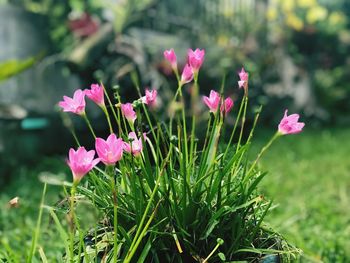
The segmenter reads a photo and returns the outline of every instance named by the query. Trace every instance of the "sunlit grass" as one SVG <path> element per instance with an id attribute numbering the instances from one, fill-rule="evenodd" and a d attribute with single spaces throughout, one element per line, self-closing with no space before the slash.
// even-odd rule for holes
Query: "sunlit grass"
<path id="1" fill-rule="evenodd" d="M 350 244 L 350 228 L 349 224 L 350 216 L 350 161 L 349 156 L 350 142 L 349 137 L 350 129 L 339 129 L 313 130 L 308 130 L 296 136 L 290 136 L 276 142 L 260 162 L 262 170 L 268 170 L 269 174 L 264 178 L 261 189 L 269 198 L 273 198 L 277 206 L 272 213 L 268 214 L 267 219 L 275 229 L 285 235 L 288 240 L 304 250 L 306 262 L 323 260 L 325 262 L 350 262 L 349 250 Z M 272 132 L 265 131 L 257 135 L 257 140 L 261 146 Z"/>
<path id="2" fill-rule="evenodd" d="M 15 178 L 12 178 L 11 182 L 2 189 L 0 195 L 0 202 L 1 206 L 0 215 L 0 258 L 6 258 L 12 262 L 23 262 L 23 259 L 27 257 L 30 250 L 33 235 L 37 222 L 41 196 L 44 185 L 38 177 L 49 173 L 62 179 L 65 175 L 61 172 L 66 168 L 63 159 L 57 158 L 43 158 L 38 164 L 27 166 L 20 166 L 14 170 Z M 38 243 L 39 248 L 42 247 L 45 251 L 46 256 L 51 259 L 60 257 L 62 254 L 62 242 L 57 238 L 58 234 L 56 229 L 46 210 L 44 210 Z M 44 204 L 53 205 L 60 200 L 61 187 L 50 185 L 47 191 Z M 17 196 L 19 197 L 19 204 L 17 208 L 10 208 L 8 204 L 9 200 Z"/>

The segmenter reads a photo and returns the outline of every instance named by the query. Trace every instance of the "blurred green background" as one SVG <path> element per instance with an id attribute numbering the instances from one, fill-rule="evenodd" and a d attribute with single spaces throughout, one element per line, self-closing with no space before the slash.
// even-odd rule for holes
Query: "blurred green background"
<path id="1" fill-rule="evenodd" d="M 174 48 L 177 53 L 180 67 L 185 64 L 186 49 L 199 47 L 206 50 L 205 62 L 199 76 L 200 94 L 207 94 L 210 89 L 218 89 L 223 75 L 227 77 L 225 94 L 238 99 L 237 72 L 243 65 L 250 74 L 250 100 L 253 105 L 264 105 L 260 123 L 261 132 L 257 132 L 255 150 L 262 146 L 274 131 L 285 108 L 301 114 L 307 126 L 304 133 L 279 141 L 261 161 L 262 169 L 270 171 L 261 190 L 269 199 L 274 199 L 276 205 L 267 222 L 288 238 L 294 244 L 304 250 L 303 262 L 350 262 L 349 248 L 350 232 L 350 162 L 349 158 L 350 110 L 350 1 L 345 0 L 164 0 L 0 0 L 0 176 L 1 202 L 0 235 L 1 243 L 17 249 L 28 244 L 35 218 L 42 187 L 38 176 L 47 173 L 63 177 L 68 173 L 64 163 L 66 151 L 74 142 L 63 124 L 56 105 L 63 95 L 71 95 L 76 88 L 88 88 L 91 83 L 101 81 L 109 88 L 119 85 L 121 96 L 130 100 L 137 97 L 129 73 L 136 71 L 143 86 L 158 89 L 161 98 L 168 98 L 175 89 L 175 79 L 163 57 L 163 49 Z M 58 254 L 60 245 L 52 241 L 53 231 L 47 221 L 46 239 L 52 255 Z M 60 201 L 59 190 L 52 186 L 47 200 L 54 202 Z M 21 204 L 17 209 L 7 208 L 7 201 L 19 195 Z M 72 117 L 78 133 L 84 137 L 86 127 L 76 118 Z M 96 120 L 100 114 L 91 106 L 90 116 Z M 99 121 L 96 128 L 102 133 L 109 130 Z"/>

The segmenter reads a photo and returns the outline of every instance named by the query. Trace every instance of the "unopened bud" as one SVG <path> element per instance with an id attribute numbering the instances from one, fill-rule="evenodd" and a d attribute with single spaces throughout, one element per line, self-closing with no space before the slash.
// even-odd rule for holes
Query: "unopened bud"
<path id="1" fill-rule="evenodd" d="M 220 238 L 217 239 L 217 244 L 221 245 L 224 244 L 224 240 Z"/>

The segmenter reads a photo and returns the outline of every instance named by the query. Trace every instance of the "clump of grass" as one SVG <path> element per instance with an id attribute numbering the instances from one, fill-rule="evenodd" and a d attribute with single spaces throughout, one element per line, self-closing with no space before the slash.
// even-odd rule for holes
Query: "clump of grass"
<path id="1" fill-rule="evenodd" d="M 102 260 L 109 262 L 193 262 L 252 261 L 272 256 L 279 260 L 289 261 L 301 252 L 290 245 L 276 232 L 264 226 L 263 221 L 273 204 L 258 193 L 257 188 L 266 174 L 256 168 L 260 158 L 275 140 L 285 134 L 300 132 L 304 124 L 297 122 L 298 116 L 285 114 L 276 133 L 261 150 L 253 161 L 249 162 L 249 151 L 261 108 L 256 113 L 253 126 L 247 139 L 243 139 L 248 102 L 248 73 L 241 69 L 239 85 L 244 91 L 228 144 L 223 150 L 219 146 L 223 141 L 221 134 L 225 128 L 225 120 L 233 104 L 232 99 L 223 97 L 225 85 L 224 80 L 220 92 L 213 91 L 204 101 L 210 110 L 206 135 L 203 141 L 196 137 L 199 98 L 198 72 L 204 57 L 204 50 L 189 51 L 189 61 L 180 78 L 172 50 L 165 54 L 167 59 L 170 53 L 172 66 L 178 80 L 178 88 L 170 104 L 170 118 L 165 121 L 157 120 L 154 109 L 157 92 L 146 90 L 146 96 L 142 97 L 136 74 L 131 76 L 140 98 L 131 104 L 122 104 L 118 89 L 113 93 L 116 104 L 109 98 L 103 85 L 94 84 L 89 91 L 76 90 L 73 98 L 65 97 L 60 106 L 66 111 L 73 112 L 84 119 L 91 133 L 99 158 L 94 159 L 95 151 L 88 151 L 81 146 L 72 126 L 66 121 L 79 146 L 77 151 L 70 149 L 68 162 L 73 174 L 73 183 L 63 182 L 67 205 L 60 208 L 47 207 L 65 247 L 62 260 L 70 262 L 94 262 Z M 111 134 L 107 140 L 98 137 L 85 111 L 85 95 L 94 101 L 105 113 Z M 88 202 L 101 215 L 92 227 L 90 219 L 78 209 Z M 193 79 L 191 107 L 187 107 L 183 90 L 186 83 L 190 83 Z M 39 230 L 36 228 L 29 256 L 34 258 Z M 41 260 L 45 259 L 44 250 L 38 250 Z M 62 214 L 66 215 L 66 225 L 59 219 Z M 234 144 L 234 137 L 238 137 L 238 142 Z M 103 101 L 105 93 L 108 104 Z M 98 160 L 104 164 L 96 166 Z M 39 214 L 38 226 L 41 218 Z"/>

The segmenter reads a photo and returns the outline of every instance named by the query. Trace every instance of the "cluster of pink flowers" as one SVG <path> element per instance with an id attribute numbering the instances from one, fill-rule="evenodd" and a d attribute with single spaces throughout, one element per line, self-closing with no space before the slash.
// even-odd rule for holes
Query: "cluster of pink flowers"
<path id="1" fill-rule="evenodd" d="M 130 153 L 135 156 L 139 156 L 143 149 L 142 139 L 137 137 L 136 132 L 130 132 L 128 136 L 129 142 L 125 142 L 114 134 L 112 134 L 105 140 L 101 138 L 95 138 L 95 147 L 98 157 L 99 158 L 94 159 L 95 154 L 94 150 L 87 151 L 84 147 L 80 147 L 75 151 L 72 147 L 69 151 L 69 157 L 67 162 L 72 172 L 74 181 L 77 182 L 100 162 L 104 163 L 106 165 L 115 165 L 122 157 L 124 151 Z M 58 104 L 64 112 L 71 112 L 78 115 L 85 115 L 85 95 L 100 107 L 105 109 L 104 95 L 104 91 L 103 87 L 97 84 L 92 84 L 90 89 L 81 90 L 81 89 L 76 90 L 72 98 L 65 96 L 63 98 Z M 121 111 L 123 115 L 129 122 L 132 125 L 136 119 L 136 113 L 131 103 L 121 104 Z M 157 98 L 157 91 L 146 89 L 145 96 L 140 99 L 142 103 L 154 108 Z M 144 141 L 147 138 L 145 132 L 143 135 Z"/>
<path id="2" fill-rule="evenodd" d="M 129 142 L 125 142 L 114 134 L 110 134 L 106 140 L 99 138 L 95 138 L 95 149 L 99 158 L 95 158 L 95 150 L 87 151 L 84 147 L 80 147 L 75 151 L 72 147 L 69 151 L 69 158 L 67 162 L 73 174 L 74 182 L 79 182 L 83 176 L 96 166 L 100 161 L 108 166 L 113 165 L 123 158 L 123 153 L 126 152 L 138 157 L 143 152 L 143 143 L 147 138 L 145 132 L 139 139 L 135 132 L 130 132 L 128 135 Z M 85 95 L 100 107 L 106 110 L 104 98 L 104 88 L 97 84 L 92 84 L 90 89 L 81 90 L 81 89 L 76 90 L 72 98 L 64 96 L 62 101 L 59 102 L 59 106 L 66 112 L 71 112 L 80 115 L 85 115 Z M 204 62 L 205 51 L 197 48 L 196 50 L 189 49 L 187 55 L 188 59 L 181 76 L 179 80 L 181 85 L 189 82 L 198 77 L 198 72 Z M 212 113 L 216 114 L 219 109 L 222 115 L 228 114 L 234 105 L 233 100 L 229 97 L 224 99 L 218 92 L 211 90 L 209 96 L 203 96 L 203 101 Z M 284 116 L 280 122 L 278 129 L 278 135 L 295 134 L 301 132 L 305 124 L 297 121 L 300 119 L 298 114 L 287 115 L 288 110 L 285 110 Z M 132 127 L 137 117 L 132 103 L 120 104 L 121 113 L 128 121 Z M 145 95 L 138 100 L 151 107 L 156 106 L 157 95 L 157 91 L 145 89 Z M 175 73 L 177 74 L 177 58 L 173 49 L 164 51 L 164 56 L 170 63 Z M 249 74 L 242 68 L 238 74 L 240 79 L 238 82 L 239 89 L 243 87 L 247 91 Z"/>
<path id="3" fill-rule="evenodd" d="M 211 89 L 209 97 L 205 96 L 203 96 L 203 102 L 207 105 L 211 112 L 215 114 L 217 111 L 219 107 L 219 106 L 221 102 L 220 112 L 223 113 L 228 114 L 231 110 L 234 104 L 233 100 L 229 97 L 227 97 L 222 103 L 221 100 L 222 100 L 220 94 L 217 92 Z"/>
<path id="4" fill-rule="evenodd" d="M 142 138 L 138 138 L 135 132 L 130 132 L 128 137 L 132 142 L 125 142 L 114 134 L 109 135 L 106 140 L 101 138 L 96 138 L 95 143 L 95 147 L 98 157 L 94 159 L 95 155 L 95 151 L 93 150 L 87 151 L 84 147 L 80 147 L 75 151 L 72 147 L 69 151 L 69 157 L 67 162 L 72 172 L 74 182 L 80 182 L 81 178 L 94 168 L 99 162 L 101 162 L 108 166 L 115 165 L 118 161 L 122 159 L 124 151 L 132 154 L 135 156 L 139 156 L 143 149 L 143 145 Z M 145 132 L 143 135 L 144 140 L 148 139 L 147 138 Z"/>
<path id="5" fill-rule="evenodd" d="M 181 85 L 191 82 L 198 74 L 199 70 L 201 67 L 203 63 L 205 54 L 205 50 L 203 48 L 202 50 L 197 48 L 196 50 L 189 49 L 187 53 L 187 62 L 183 69 L 181 76 L 181 80 L 180 81 Z M 168 60 L 171 65 L 172 68 L 177 75 L 177 71 L 178 73 L 177 64 L 177 57 L 175 53 L 174 49 L 164 50 L 164 56 L 166 60 Z"/>
<path id="6" fill-rule="evenodd" d="M 97 84 L 92 84 L 90 89 L 83 90 L 79 89 L 75 91 L 72 98 L 67 96 L 63 96 L 63 101 L 60 101 L 58 104 L 64 112 L 71 112 L 76 114 L 81 115 L 85 114 L 85 105 L 86 107 L 85 96 L 86 96 L 100 107 L 102 108 L 106 107 L 104 99 L 104 89 L 101 85 Z M 143 103 L 152 107 L 155 106 L 157 98 L 157 90 L 150 90 L 146 89 L 145 96 L 140 99 Z M 133 123 L 136 118 L 136 114 L 131 103 L 121 104 L 122 111 L 126 118 Z"/>

